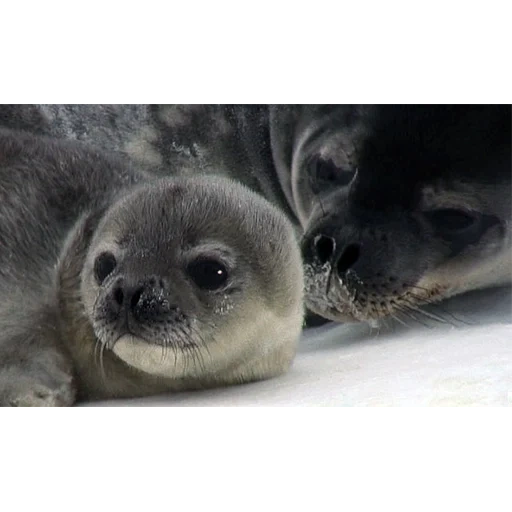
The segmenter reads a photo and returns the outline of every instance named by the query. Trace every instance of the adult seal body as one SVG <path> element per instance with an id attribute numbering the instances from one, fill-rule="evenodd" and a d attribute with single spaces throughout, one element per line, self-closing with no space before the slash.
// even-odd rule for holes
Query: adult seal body
<path id="1" fill-rule="evenodd" d="M 162 392 L 228 385 L 272 377 L 286 371 L 293 358 L 302 323 L 302 265 L 294 231 L 287 219 L 264 199 L 244 187 L 222 178 L 151 178 L 130 168 L 126 162 L 75 142 L 52 140 L 0 129 L 0 287 L 3 299 L 0 303 L 0 404 L 5 405 L 68 405 L 80 400 L 143 396 Z"/>

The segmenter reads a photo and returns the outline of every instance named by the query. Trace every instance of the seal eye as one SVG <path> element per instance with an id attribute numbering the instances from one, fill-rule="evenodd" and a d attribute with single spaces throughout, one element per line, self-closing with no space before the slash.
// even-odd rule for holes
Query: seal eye
<path id="1" fill-rule="evenodd" d="M 208 258 L 203 259 L 199 259 L 188 265 L 187 270 L 188 273 L 194 282 L 199 288 L 207 290 L 216 290 L 222 287 L 227 282 L 228 274 L 226 267 L 217 260 Z"/>
<path id="2" fill-rule="evenodd" d="M 97 283 L 101 285 L 108 276 L 113 272 L 116 267 L 117 263 L 115 256 L 109 252 L 102 252 L 96 259 L 94 265 L 94 272 Z"/>
<path id="3" fill-rule="evenodd" d="M 339 167 L 334 163 L 332 159 L 328 159 L 318 156 L 313 159 L 313 171 L 316 181 L 321 184 L 334 184 L 342 186 L 348 185 L 351 181 L 354 175 L 354 173 Z"/>
<path id="4" fill-rule="evenodd" d="M 464 232 L 473 226 L 477 222 L 477 217 L 474 216 L 463 210 L 451 209 L 439 209 L 431 212 L 427 212 L 426 216 L 432 225 L 441 233 L 448 235 L 456 235 Z"/>

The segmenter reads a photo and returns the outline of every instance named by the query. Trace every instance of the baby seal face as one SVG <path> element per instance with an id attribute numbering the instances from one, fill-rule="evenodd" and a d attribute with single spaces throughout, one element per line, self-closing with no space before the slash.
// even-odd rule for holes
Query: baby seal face
<path id="1" fill-rule="evenodd" d="M 282 373 L 291 363 L 302 324 L 302 274 L 300 254 L 292 228 L 283 216 L 263 199 L 243 187 L 219 178 L 164 179 L 134 191 L 111 208 L 98 226 L 91 243 L 81 277 L 81 294 L 85 310 L 102 350 L 111 351 L 126 364 L 155 376 L 173 379 L 193 378 L 211 382 L 254 380 Z"/>
<path id="2" fill-rule="evenodd" d="M 305 264 L 306 305 L 320 315 L 338 321 L 371 321 L 380 317 L 414 314 L 422 304 L 436 301 L 468 290 L 510 282 L 512 273 L 511 198 L 511 106 L 306 106 L 301 108 L 275 109 L 273 114 L 274 144 L 273 150 L 282 184 L 305 232 L 302 247 Z M 293 133 L 290 139 L 278 134 Z"/>

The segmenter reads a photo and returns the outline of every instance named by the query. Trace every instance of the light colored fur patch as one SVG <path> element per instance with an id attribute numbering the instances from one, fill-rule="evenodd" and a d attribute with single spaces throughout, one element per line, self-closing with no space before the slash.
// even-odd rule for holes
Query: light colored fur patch
<path id="1" fill-rule="evenodd" d="M 143 128 L 125 144 L 124 149 L 129 156 L 139 163 L 151 166 L 159 166 L 163 164 L 162 156 L 157 150 L 155 144 L 158 138 L 158 134 L 154 128 L 148 126 Z"/>

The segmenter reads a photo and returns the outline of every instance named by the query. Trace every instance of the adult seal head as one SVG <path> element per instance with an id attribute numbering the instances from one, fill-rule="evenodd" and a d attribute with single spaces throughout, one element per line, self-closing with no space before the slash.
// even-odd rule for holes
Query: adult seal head
<path id="1" fill-rule="evenodd" d="M 4 405 L 65 405 L 78 400 L 141 396 L 168 391 L 206 388 L 268 378 L 283 373 L 291 364 L 302 325 L 302 264 L 294 230 L 281 213 L 260 196 L 226 179 L 204 177 L 151 179 L 130 171 L 95 151 L 71 144 L 4 132 L 0 134 L 3 165 L 0 169 L 0 237 L 2 241 L 0 283 L 6 293 L 0 309 L 0 400 Z"/>
<path id="2" fill-rule="evenodd" d="M 269 121 L 273 156 L 283 190 L 305 233 L 302 245 L 305 267 L 306 305 L 316 313 L 336 321 L 373 321 L 381 317 L 413 312 L 425 304 L 470 290 L 510 283 L 512 272 L 511 235 L 511 106 L 417 106 L 278 106 L 271 108 Z"/>

